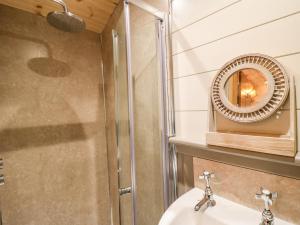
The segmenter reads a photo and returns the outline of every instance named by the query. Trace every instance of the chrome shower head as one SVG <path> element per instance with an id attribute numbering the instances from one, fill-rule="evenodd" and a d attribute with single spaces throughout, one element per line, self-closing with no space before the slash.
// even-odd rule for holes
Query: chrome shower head
<path id="1" fill-rule="evenodd" d="M 80 32 L 85 30 L 85 23 L 83 19 L 72 13 L 68 11 L 68 9 L 64 1 L 62 0 L 51 0 L 59 4 L 63 7 L 64 11 L 62 12 L 58 12 L 56 11 L 48 13 L 47 18 L 48 23 L 57 28 L 58 29 L 69 32 Z"/>
<path id="2" fill-rule="evenodd" d="M 75 15 L 70 12 L 58 12 L 54 11 L 56 12 L 51 12 L 47 15 L 47 19 L 48 23 L 57 28 L 64 31 L 71 32 L 80 32 L 85 30 L 85 22 L 79 17 Z"/>

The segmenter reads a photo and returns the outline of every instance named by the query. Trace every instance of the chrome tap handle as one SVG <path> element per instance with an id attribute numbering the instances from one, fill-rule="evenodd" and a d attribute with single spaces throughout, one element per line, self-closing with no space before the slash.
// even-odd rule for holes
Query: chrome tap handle
<path id="1" fill-rule="evenodd" d="M 206 183 L 206 187 L 210 187 L 210 182 L 211 178 L 214 178 L 215 176 L 213 172 L 204 171 L 202 175 L 198 177 L 200 178 L 199 179 L 203 180 L 204 179 Z"/>
<path id="2" fill-rule="evenodd" d="M 269 190 L 265 189 L 262 187 L 261 188 L 261 193 L 256 194 L 255 197 L 256 199 L 260 199 L 264 201 L 265 206 L 265 210 L 270 210 L 270 206 L 274 203 L 273 202 L 278 196 L 277 192 L 270 192 Z"/>

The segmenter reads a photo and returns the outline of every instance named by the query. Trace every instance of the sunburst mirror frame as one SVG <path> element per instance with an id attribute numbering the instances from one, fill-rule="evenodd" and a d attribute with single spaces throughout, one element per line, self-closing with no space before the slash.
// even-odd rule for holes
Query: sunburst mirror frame
<path id="1" fill-rule="evenodd" d="M 263 120 L 269 117 L 281 107 L 285 101 L 289 93 L 289 78 L 283 67 L 282 67 L 278 61 L 271 57 L 260 54 L 246 54 L 235 58 L 224 65 L 215 77 L 212 83 L 211 90 L 211 100 L 215 109 L 226 118 L 230 120 L 242 123 L 249 123 Z M 253 106 L 243 108 L 233 105 L 227 98 L 225 92 L 225 85 L 228 79 L 236 72 L 243 69 L 256 69 L 264 75 L 268 85 L 268 89 L 264 99 Z"/>

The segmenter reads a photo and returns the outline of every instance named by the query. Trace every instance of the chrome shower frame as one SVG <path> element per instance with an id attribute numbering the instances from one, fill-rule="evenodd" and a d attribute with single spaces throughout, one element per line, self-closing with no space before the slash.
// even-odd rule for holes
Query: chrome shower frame
<path id="1" fill-rule="evenodd" d="M 131 45 L 130 14 L 130 4 L 131 4 L 151 14 L 156 17 L 157 42 L 157 46 L 160 68 L 159 67 L 160 74 L 161 88 L 160 111 L 161 121 L 160 125 L 161 139 L 162 163 L 162 169 L 164 205 L 164 209 L 167 209 L 170 204 L 176 199 L 176 182 L 175 177 L 177 176 L 176 155 L 174 147 L 169 144 L 169 137 L 174 136 L 175 131 L 173 111 L 173 101 L 172 88 L 168 87 L 168 74 L 167 54 L 166 31 L 168 20 L 168 14 L 157 9 L 141 0 L 124 0 L 124 11 L 125 27 L 126 49 L 127 67 L 128 89 L 128 98 L 130 147 L 131 167 L 131 178 L 132 185 L 131 189 L 132 197 L 132 216 L 133 220 L 131 224 L 136 225 L 137 212 L 136 207 L 136 169 L 135 156 L 134 127 L 133 90 L 132 60 Z M 169 111 L 172 115 L 168 116 Z"/>

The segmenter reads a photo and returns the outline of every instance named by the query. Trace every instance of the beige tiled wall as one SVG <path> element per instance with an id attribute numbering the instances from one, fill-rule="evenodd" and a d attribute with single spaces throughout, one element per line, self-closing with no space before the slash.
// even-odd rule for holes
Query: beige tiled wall
<path id="1" fill-rule="evenodd" d="M 60 31 L 50 26 L 43 17 L 0 5 L 0 157 L 4 157 L 4 165 L 5 185 L 0 187 L 0 196 L 3 224 L 10 225 L 100 225 L 108 225 L 110 220 L 109 213 L 109 198 L 106 147 L 104 101 L 101 74 L 101 48 L 99 34 L 87 31 L 75 34 Z M 42 57 L 43 61 L 33 61 Z M 53 59 L 57 61 L 53 64 L 49 64 Z"/>
<path id="2" fill-rule="evenodd" d="M 294 76 L 297 84 L 300 82 L 300 67 L 298 62 L 300 58 L 300 30 L 295 28 L 300 26 L 300 2 L 296 0 L 287 1 L 283 0 L 274 1 L 270 0 L 188 0 L 174 0 L 172 3 L 173 17 L 172 26 L 174 85 L 177 136 L 183 138 L 205 144 L 205 134 L 208 128 L 207 120 L 208 100 L 209 88 L 210 82 L 221 66 L 231 59 L 239 55 L 249 53 L 260 53 L 269 55 L 275 58 L 284 66 L 288 73 Z M 297 97 L 297 106 L 299 109 L 300 101 Z M 297 89 L 297 95 L 299 95 L 299 89 Z"/>
<path id="3" fill-rule="evenodd" d="M 300 1 L 296 0 L 287 1 L 283 0 L 274 1 L 270 0 L 172 0 L 172 24 L 173 64 L 174 76 L 173 80 L 174 88 L 176 133 L 177 137 L 202 144 L 206 144 L 205 135 L 208 130 L 208 108 L 210 83 L 220 67 L 231 59 L 239 55 L 249 53 L 260 53 L 269 55 L 277 59 L 295 79 L 296 86 L 300 86 L 300 30 L 296 28 L 300 26 Z M 293 203 L 300 201 L 299 191 L 300 185 L 299 181 L 282 177 L 212 162 L 200 159 L 194 159 L 194 173 L 197 177 L 203 169 L 212 170 L 218 174 L 221 185 L 216 185 L 217 193 L 226 197 L 254 208 L 260 204 L 253 200 L 253 193 L 262 185 L 279 192 L 280 196 L 274 209 L 277 215 L 294 222 L 300 223 L 300 208 Z M 300 106 L 300 98 L 297 98 L 297 110 Z M 234 188 L 230 188 L 228 181 L 232 182 Z M 300 96 L 299 88 L 296 88 L 297 96 Z M 286 199 L 292 199 L 294 195 L 295 199 L 291 203 Z M 196 186 L 201 186 L 196 179 Z M 300 109 L 296 112 L 299 116 Z"/>
<path id="4" fill-rule="evenodd" d="M 203 181 L 198 178 L 200 174 L 202 174 L 204 170 L 212 171 L 215 173 L 215 177 L 212 181 L 212 188 L 215 193 L 233 201 L 237 202 L 260 211 L 262 210 L 264 205 L 262 201 L 254 199 L 255 194 L 259 192 L 260 187 L 266 187 L 271 190 L 278 192 L 278 197 L 271 208 L 275 215 L 275 216 L 286 220 L 296 224 L 300 224 L 300 180 L 293 179 L 251 170 L 202 159 L 194 158 L 194 176 L 195 186 L 199 187 L 203 189 L 204 185 Z"/>

